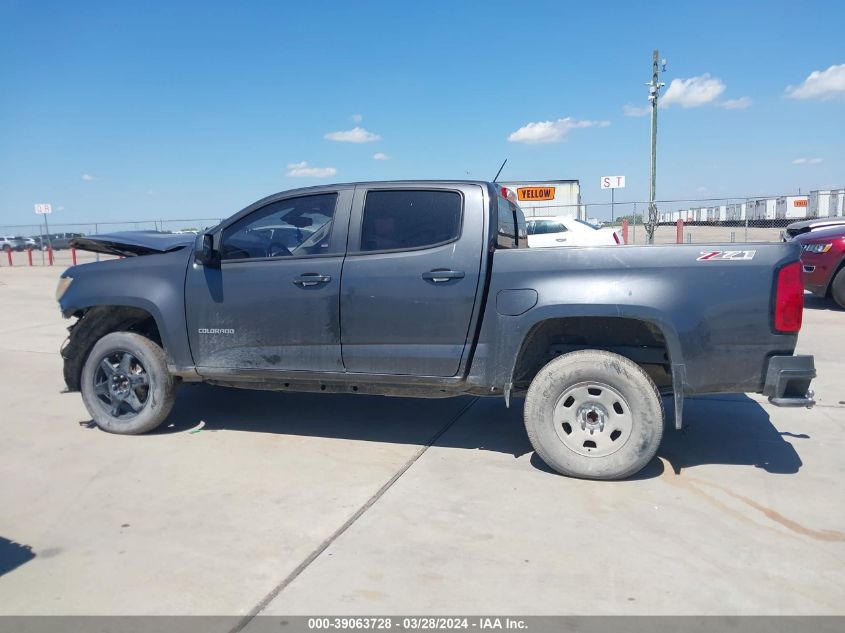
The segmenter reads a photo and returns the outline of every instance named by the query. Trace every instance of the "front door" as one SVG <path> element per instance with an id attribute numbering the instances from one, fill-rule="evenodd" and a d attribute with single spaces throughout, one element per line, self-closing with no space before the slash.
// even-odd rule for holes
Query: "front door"
<path id="1" fill-rule="evenodd" d="M 338 314 L 340 285 L 349 213 L 353 190 L 349 188 L 277 199 L 240 213 L 221 229 L 220 246 L 220 267 L 205 267 L 197 263 L 189 264 L 185 290 L 188 329 L 194 361 L 201 375 L 203 368 L 220 369 L 343 371 Z"/>
<path id="2" fill-rule="evenodd" d="M 484 214 L 483 191 L 479 185 L 457 184 L 453 187 L 402 186 L 386 184 L 356 189 L 349 239 L 349 251 L 344 266 L 340 313 L 344 364 L 348 372 L 444 377 L 455 376 L 465 351 L 477 293 L 484 240 Z"/>

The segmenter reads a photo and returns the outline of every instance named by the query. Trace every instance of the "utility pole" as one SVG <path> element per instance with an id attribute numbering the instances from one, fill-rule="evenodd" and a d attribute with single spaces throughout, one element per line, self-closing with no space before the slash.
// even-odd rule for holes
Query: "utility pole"
<path id="1" fill-rule="evenodd" d="M 615 188 L 611 188 L 611 224 L 613 224 L 615 216 Z"/>
<path id="2" fill-rule="evenodd" d="M 659 82 L 660 64 L 658 50 L 654 49 L 653 56 L 652 81 L 646 84 L 649 88 L 649 100 L 651 104 L 651 153 L 648 219 L 645 225 L 648 244 L 654 244 L 654 233 L 657 225 L 658 213 L 655 202 L 656 192 L 656 155 L 657 133 L 657 112 L 659 91 L 665 84 Z M 663 69 L 665 72 L 665 60 L 663 60 Z"/>

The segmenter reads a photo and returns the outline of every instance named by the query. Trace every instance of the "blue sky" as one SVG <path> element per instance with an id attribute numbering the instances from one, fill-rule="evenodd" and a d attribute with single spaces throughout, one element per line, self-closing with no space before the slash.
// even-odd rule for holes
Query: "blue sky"
<path id="1" fill-rule="evenodd" d="M 502 179 L 580 178 L 585 202 L 609 199 L 598 185 L 602 175 L 626 174 L 629 186 L 616 200 L 643 199 L 647 197 L 649 116 L 629 116 L 646 103 L 652 48 L 668 59 L 664 93 L 670 105 L 660 110 L 658 198 L 776 194 L 845 185 L 845 41 L 837 25 L 845 24 L 845 2 L 468 3 L 440 2 L 45 2 L 0 0 L 0 225 L 31 223 L 34 202 L 52 202 L 54 223 L 136 219 L 225 217 L 268 193 L 325 182 L 407 178 L 492 178 L 503 158 L 509 158 Z"/>

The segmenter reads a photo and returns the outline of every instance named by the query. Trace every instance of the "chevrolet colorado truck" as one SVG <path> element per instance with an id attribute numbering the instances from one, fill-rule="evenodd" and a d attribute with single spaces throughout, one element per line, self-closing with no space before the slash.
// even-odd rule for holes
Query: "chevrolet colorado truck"
<path id="1" fill-rule="evenodd" d="M 80 392 L 93 421 L 103 430 L 127 435 L 150 431 L 166 420 L 181 382 L 201 382 L 239 388 L 418 397 L 483 396 L 524 397 L 524 422 L 533 448 L 548 465 L 560 473 L 584 478 L 621 479 L 637 472 L 655 456 L 664 431 L 663 395 L 674 399 L 674 426 L 681 429 L 685 396 L 737 391 L 763 393 L 778 406 L 812 406 L 813 356 L 793 356 L 802 317 L 803 293 L 798 243 L 527 248 L 525 219 L 510 191 L 490 182 L 415 181 L 344 184 L 293 190 L 264 198 L 198 236 L 138 232 L 77 238 L 74 246 L 123 257 L 71 267 L 61 277 L 56 295 L 65 318 L 77 317 L 62 351 L 67 389 Z"/>

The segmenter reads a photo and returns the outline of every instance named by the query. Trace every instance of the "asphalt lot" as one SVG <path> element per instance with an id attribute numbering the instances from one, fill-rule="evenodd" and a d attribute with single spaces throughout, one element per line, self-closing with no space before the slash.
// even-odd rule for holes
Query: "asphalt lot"
<path id="1" fill-rule="evenodd" d="M 66 331 L 52 296 L 60 268 L 16 268 L 0 272 L 0 614 L 582 614 L 845 614 L 842 591 L 845 580 L 845 441 L 840 433 L 845 419 L 844 312 L 809 296 L 798 352 L 816 354 L 818 406 L 812 411 L 773 408 L 757 396 L 736 395 L 688 400 L 685 432 L 668 431 L 658 457 L 634 480 L 609 483 L 572 480 L 550 473 L 532 453 L 521 423 L 521 402 L 508 411 L 500 399 L 409 400 L 362 396 L 258 393 L 203 386 L 184 386 L 168 423 L 153 435 L 116 437 L 93 429 L 78 394 L 64 394 L 58 349 Z"/>

